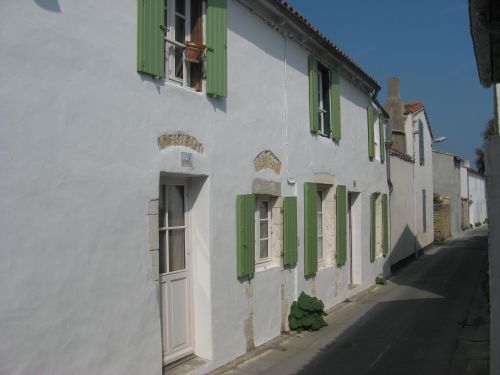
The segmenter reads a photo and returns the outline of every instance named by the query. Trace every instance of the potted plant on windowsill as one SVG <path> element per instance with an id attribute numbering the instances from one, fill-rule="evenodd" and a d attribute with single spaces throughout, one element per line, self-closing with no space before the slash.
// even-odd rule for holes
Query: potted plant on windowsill
<path id="1" fill-rule="evenodd" d="M 204 51 L 206 47 L 203 45 L 195 42 L 187 41 L 185 43 L 186 47 L 185 52 L 185 59 L 190 62 L 198 63 L 202 62 L 203 58 Z"/>

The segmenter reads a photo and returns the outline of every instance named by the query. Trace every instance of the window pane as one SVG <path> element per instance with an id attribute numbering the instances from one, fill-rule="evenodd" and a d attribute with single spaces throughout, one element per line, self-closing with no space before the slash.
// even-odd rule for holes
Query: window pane
<path id="1" fill-rule="evenodd" d="M 176 230 L 172 230 L 168 231 L 168 243 L 169 247 L 168 250 L 169 268 L 169 272 L 172 272 L 185 269 L 185 233 L 184 229 L 180 229 Z"/>
<path id="2" fill-rule="evenodd" d="M 318 236 L 323 234 L 322 227 L 322 215 L 323 214 L 319 213 L 317 215 L 317 232 Z"/>
<path id="3" fill-rule="evenodd" d="M 180 14 L 185 15 L 185 0 L 176 0 L 176 12 Z"/>
<path id="4" fill-rule="evenodd" d="M 269 254 L 268 253 L 268 240 L 261 240 L 260 243 L 260 259 L 267 258 Z"/>
<path id="5" fill-rule="evenodd" d="M 268 217 L 268 206 L 269 202 L 267 201 L 261 201 L 259 207 L 260 220 L 261 219 L 267 219 Z"/>
<path id="6" fill-rule="evenodd" d="M 182 79 L 183 79 L 183 49 L 179 48 L 180 47 L 175 47 L 175 68 L 174 66 L 175 72 L 175 77 Z"/>
<path id="7" fill-rule="evenodd" d="M 180 226 L 184 226 L 184 186 L 167 185 L 167 198 L 168 220 L 168 227 Z"/>
<path id="8" fill-rule="evenodd" d="M 175 19 L 175 39 L 177 42 L 184 43 L 185 41 L 185 21 L 182 17 L 176 16 Z"/>
<path id="9" fill-rule="evenodd" d="M 321 191 L 317 191 L 317 212 L 322 212 L 322 193 Z"/>
<path id="10" fill-rule="evenodd" d="M 159 274 L 166 273 L 167 268 L 166 255 L 165 239 L 166 237 L 166 231 L 160 231 L 159 234 Z"/>
<path id="11" fill-rule="evenodd" d="M 259 238 L 268 238 L 268 222 L 266 221 L 261 221 L 260 224 L 260 234 Z"/>

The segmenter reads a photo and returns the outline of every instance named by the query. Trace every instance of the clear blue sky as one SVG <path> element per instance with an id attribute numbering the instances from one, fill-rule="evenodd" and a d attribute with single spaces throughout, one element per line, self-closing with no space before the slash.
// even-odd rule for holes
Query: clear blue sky
<path id="1" fill-rule="evenodd" d="M 458 154 L 474 163 L 475 157 L 474 149 L 482 144 L 480 134 L 487 120 L 492 117 L 493 99 L 491 89 L 484 89 L 479 82 L 470 33 L 467 0 L 421 0 L 417 1 L 395 0 L 376 1 L 372 0 L 291 0 L 287 1 L 334 43 L 380 83 L 382 89 L 378 97 L 383 104 L 387 97 L 387 79 L 392 76 L 400 77 L 401 98 L 406 102 L 420 100 L 424 102 L 434 136 L 447 136 L 447 141 L 435 145 L 435 149 Z"/>

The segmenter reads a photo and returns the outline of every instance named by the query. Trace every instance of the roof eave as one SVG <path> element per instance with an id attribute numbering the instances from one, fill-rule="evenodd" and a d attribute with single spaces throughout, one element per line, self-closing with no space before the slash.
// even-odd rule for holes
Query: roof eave
<path id="1" fill-rule="evenodd" d="M 332 62 L 332 67 L 345 77 L 355 84 L 363 86 L 365 91 L 373 93 L 372 95 L 379 91 L 381 88 L 377 81 L 369 75 L 351 59 L 302 16 L 285 2 L 281 0 L 237 0 L 241 3 L 255 11 L 256 14 L 259 10 L 266 10 L 266 13 L 273 13 L 267 22 L 284 34 L 290 37 L 293 35 L 295 40 L 304 47 L 308 48 L 310 52 L 317 54 L 321 58 L 327 59 Z"/>
<path id="2" fill-rule="evenodd" d="M 498 5 L 487 0 L 469 0 L 469 7 L 470 29 L 477 66 L 480 83 L 486 88 L 490 87 L 492 83 L 500 81 L 494 77 L 500 77 L 500 71 L 498 59 L 498 55 L 500 52 L 500 45 L 498 35 L 499 30 L 498 27 L 499 18 L 498 11 Z"/>

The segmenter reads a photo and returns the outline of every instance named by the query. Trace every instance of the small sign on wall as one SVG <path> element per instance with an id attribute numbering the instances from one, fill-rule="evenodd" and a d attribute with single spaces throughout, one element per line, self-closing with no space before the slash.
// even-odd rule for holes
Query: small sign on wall
<path id="1" fill-rule="evenodd" d="M 184 167 L 189 168 L 193 168 L 193 154 L 191 153 L 185 152 L 181 152 L 181 166 Z"/>

